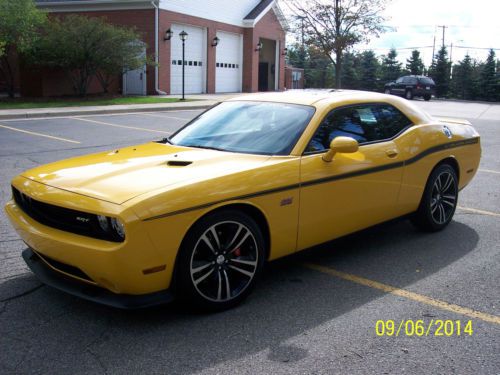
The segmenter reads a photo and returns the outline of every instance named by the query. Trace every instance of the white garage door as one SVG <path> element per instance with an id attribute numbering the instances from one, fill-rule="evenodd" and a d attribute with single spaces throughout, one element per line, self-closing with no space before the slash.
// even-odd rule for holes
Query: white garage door
<path id="1" fill-rule="evenodd" d="M 219 43 L 216 49 L 216 82 L 215 91 L 220 93 L 227 92 L 242 92 L 242 56 L 243 52 L 242 47 L 242 35 L 218 31 L 217 36 L 219 39 Z"/>
<path id="2" fill-rule="evenodd" d="M 206 86 L 206 29 L 187 25 L 176 24 L 172 24 L 171 28 L 174 34 L 171 40 L 171 94 L 181 94 L 182 90 L 182 41 L 180 40 L 179 33 L 184 30 L 188 35 L 185 44 L 185 93 L 204 93 Z"/>

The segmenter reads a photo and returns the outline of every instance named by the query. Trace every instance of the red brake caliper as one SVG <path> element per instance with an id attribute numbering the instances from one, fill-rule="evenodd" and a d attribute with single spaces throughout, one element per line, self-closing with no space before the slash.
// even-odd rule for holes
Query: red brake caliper
<path id="1" fill-rule="evenodd" d="M 240 248 L 237 248 L 233 253 L 235 257 L 237 257 L 241 256 L 241 252 Z"/>

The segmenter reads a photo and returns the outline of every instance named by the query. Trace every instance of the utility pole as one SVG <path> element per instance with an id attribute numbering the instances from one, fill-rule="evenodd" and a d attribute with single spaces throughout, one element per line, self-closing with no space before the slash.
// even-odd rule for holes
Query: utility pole
<path id="1" fill-rule="evenodd" d="M 305 17 L 303 16 L 296 16 L 296 19 L 301 21 L 301 41 L 303 51 L 305 49 L 304 44 L 304 21 Z"/>
<path id="2" fill-rule="evenodd" d="M 445 29 L 449 27 L 448 26 L 442 25 L 440 25 L 436 26 L 442 28 L 442 47 L 444 47 L 445 43 Z"/>
<path id="3" fill-rule="evenodd" d="M 304 28 L 304 21 L 305 17 L 303 16 L 296 16 L 296 19 L 301 21 L 301 46 L 300 57 L 302 68 L 305 68 L 305 47 Z"/>
<path id="4" fill-rule="evenodd" d="M 432 57 L 432 64 L 433 66 L 435 55 L 435 47 L 436 37 L 434 32 L 433 44 Z"/>

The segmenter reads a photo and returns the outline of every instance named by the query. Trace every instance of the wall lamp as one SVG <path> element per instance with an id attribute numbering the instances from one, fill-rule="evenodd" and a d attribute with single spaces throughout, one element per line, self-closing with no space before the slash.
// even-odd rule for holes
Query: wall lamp
<path id="1" fill-rule="evenodd" d="M 166 30 L 164 37 L 164 41 L 169 41 L 172 37 L 174 33 L 173 32 L 170 28 Z"/>
<path id="2" fill-rule="evenodd" d="M 260 40 L 256 47 L 255 51 L 259 51 L 263 48 L 263 44 Z"/>
<path id="3" fill-rule="evenodd" d="M 282 52 L 282 55 L 286 55 L 288 51 L 288 48 L 285 47 Z"/>
<path id="4" fill-rule="evenodd" d="M 218 44 L 220 40 L 217 36 L 213 38 L 211 45 L 212 47 L 216 47 Z"/>

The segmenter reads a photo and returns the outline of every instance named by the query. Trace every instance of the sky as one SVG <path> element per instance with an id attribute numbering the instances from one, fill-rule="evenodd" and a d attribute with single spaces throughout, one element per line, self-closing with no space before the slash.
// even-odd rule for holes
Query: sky
<path id="1" fill-rule="evenodd" d="M 384 24 L 395 29 L 382 34 L 379 38 L 374 38 L 367 44 L 355 46 L 356 50 L 372 49 L 379 55 L 386 54 L 391 47 L 397 48 L 398 60 L 404 63 L 411 54 L 411 49 L 400 49 L 400 48 L 423 47 L 428 48 L 418 48 L 426 66 L 430 65 L 432 58 L 432 48 L 434 37 L 436 37 L 436 54 L 442 43 L 442 29 L 436 26 L 445 25 L 445 44 L 450 55 L 450 47 L 453 43 L 452 60 L 456 62 L 462 59 L 467 52 L 473 59 L 482 60 L 486 59 L 488 52 L 487 48 L 496 48 L 496 56 L 500 59 L 500 0 L 393 0 L 388 2 L 384 15 L 387 20 Z M 460 47 L 471 47 L 486 48 L 484 50 Z"/>

